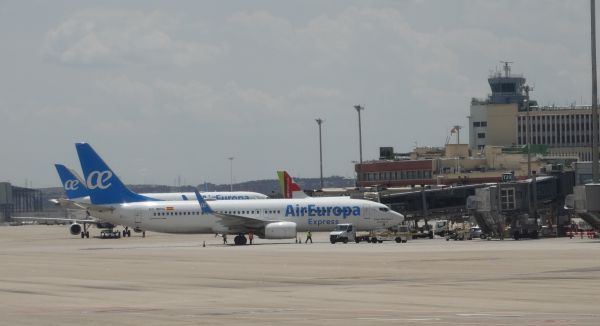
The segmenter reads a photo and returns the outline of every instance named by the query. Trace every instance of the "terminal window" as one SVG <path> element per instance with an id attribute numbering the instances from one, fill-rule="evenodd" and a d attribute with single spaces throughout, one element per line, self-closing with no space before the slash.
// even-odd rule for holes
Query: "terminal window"
<path id="1" fill-rule="evenodd" d="M 485 133 L 478 133 L 477 135 L 479 139 L 485 138 Z"/>
<path id="2" fill-rule="evenodd" d="M 514 210 L 516 207 L 515 193 L 515 189 L 513 188 L 507 188 L 505 189 L 501 189 L 500 193 L 500 197 L 502 208 L 502 210 Z"/>

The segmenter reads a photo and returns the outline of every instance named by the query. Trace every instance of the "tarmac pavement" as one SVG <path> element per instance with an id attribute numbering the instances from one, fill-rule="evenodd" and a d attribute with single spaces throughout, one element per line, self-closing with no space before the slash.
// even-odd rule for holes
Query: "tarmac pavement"
<path id="1" fill-rule="evenodd" d="M 223 245 L 220 237 L 212 235 L 172 235 L 147 232 L 145 238 L 133 233 L 131 238 L 111 239 L 83 239 L 69 234 L 66 226 L 29 226 L 0 227 L 0 325 L 191 325 L 333 325 L 398 325 L 600 325 L 600 239 L 589 239 L 491 240 L 453 241 L 421 239 L 402 244 L 391 243 L 329 244 L 327 233 L 313 233 L 314 244 L 296 244 L 294 240 L 264 240 L 255 238 L 255 244 L 244 246 Z M 100 234 L 97 229 L 90 229 L 91 236 Z"/>

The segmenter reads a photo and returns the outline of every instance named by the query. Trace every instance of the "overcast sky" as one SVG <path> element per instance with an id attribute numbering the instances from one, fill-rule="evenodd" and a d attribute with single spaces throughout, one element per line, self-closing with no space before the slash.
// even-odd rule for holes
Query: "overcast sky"
<path id="1" fill-rule="evenodd" d="M 569 1 L 432 1 L 65 1 L 0 1 L 0 180 L 23 186 L 26 179 L 36 187 L 59 186 L 53 163 L 60 163 L 81 170 L 73 143 L 88 141 L 126 183 L 153 183 L 173 185 L 178 175 L 188 184 L 207 182 L 229 183 L 230 169 L 228 157 L 233 156 L 234 182 L 276 178 L 275 170 L 288 169 L 294 176 L 319 177 L 318 128 L 314 118 L 323 118 L 324 174 L 353 177 L 353 162 L 358 160 L 358 121 L 353 105 L 360 104 L 366 108 L 362 115 L 364 160 L 376 159 L 380 146 L 393 146 L 397 152 L 409 151 L 416 145 L 443 146 L 452 124 L 466 125 L 470 99 L 488 95 L 487 75 L 503 61 L 514 61 L 513 72 L 524 74 L 534 89 L 532 96 L 541 104 L 590 104 L 589 0 Z M 469 140 L 465 129 L 460 140 Z"/>

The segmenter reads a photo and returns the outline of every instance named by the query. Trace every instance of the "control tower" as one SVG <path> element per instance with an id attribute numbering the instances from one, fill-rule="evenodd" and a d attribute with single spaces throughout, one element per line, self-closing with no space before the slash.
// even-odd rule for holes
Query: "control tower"
<path id="1" fill-rule="evenodd" d="M 522 75 L 516 75 L 511 73 L 511 62 L 506 61 L 502 61 L 503 65 L 503 73 L 499 71 L 492 73 L 488 80 L 492 93 L 489 98 L 489 104 L 504 104 L 517 103 L 519 112 L 525 110 L 524 105 L 525 95 L 523 90 L 526 80 Z"/>
<path id="2" fill-rule="evenodd" d="M 525 87 L 526 80 L 522 75 L 518 75 L 511 73 L 511 62 L 505 61 L 501 61 L 503 65 L 502 69 L 494 71 L 489 76 L 488 81 L 492 93 L 484 99 L 472 98 L 471 102 L 469 120 L 469 146 L 471 150 L 482 152 L 486 145 L 497 146 L 514 146 L 520 144 L 516 136 L 523 130 L 517 128 L 518 116 L 526 110 L 525 101 L 526 100 Z M 530 98 L 529 103 L 531 107 L 536 108 L 538 103 Z"/>

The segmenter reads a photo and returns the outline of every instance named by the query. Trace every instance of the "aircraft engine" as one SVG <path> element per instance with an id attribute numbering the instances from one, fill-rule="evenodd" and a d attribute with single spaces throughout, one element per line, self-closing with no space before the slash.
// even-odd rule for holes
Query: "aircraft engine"
<path id="1" fill-rule="evenodd" d="M 78 235 L 80 234 L 82 230 L 82 226 L 81 225 L 77 223 L 74 223 L 69 226 L 69 230 L 72 235 Z"/>
<path id="2" fill-rule="evenodd" d="M 266 225 L 264 229 L 264 239 L 287 239 L 296 238 L 296 223 L 292 222 L 275 222 Z"/>

